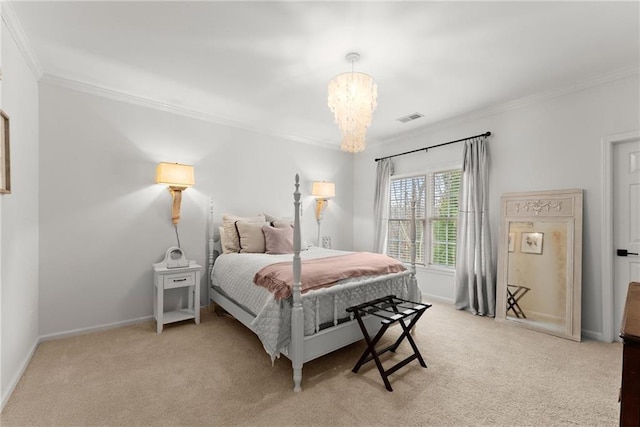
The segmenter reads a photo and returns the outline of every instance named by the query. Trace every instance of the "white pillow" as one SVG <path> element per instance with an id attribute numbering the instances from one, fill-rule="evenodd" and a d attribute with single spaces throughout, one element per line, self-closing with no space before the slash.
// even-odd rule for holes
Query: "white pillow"
<path id="1" fill-rule="evenodd" d="M 224 238 L 222 247 L 224 253 L 236 253 L 240 251 L 240 238 L 236 226 L 236 222 L 260 223 L 261 226 L 265 221 L 264 215 L 257 215 L 253 217 L 242 217 L 230 214 L 224 214 L 223 217 Z"/>

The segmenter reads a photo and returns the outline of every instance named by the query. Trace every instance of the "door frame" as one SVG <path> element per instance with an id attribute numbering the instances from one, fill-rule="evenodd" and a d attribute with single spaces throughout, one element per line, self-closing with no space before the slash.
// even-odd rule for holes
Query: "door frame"
<path id="1" fill-rule="evenodd" d="M 640 132 L 637 131 L 614 135 L 602 138 L 601 150 L 602 168 L 602 185 L 601 222 L 601 254 L 602 276 L 601 280 L 602 296 L 602 340 L 606 342 L 613 342 L 617 335 L 614 329 L 614 277 L 613 262 L 614 258 L 613 213 L 613 151 L 614 145 L 640 139 Z"/>

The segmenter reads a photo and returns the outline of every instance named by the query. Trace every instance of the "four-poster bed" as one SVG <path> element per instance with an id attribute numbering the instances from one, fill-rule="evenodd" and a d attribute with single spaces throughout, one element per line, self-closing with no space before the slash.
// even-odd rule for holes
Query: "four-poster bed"
<path id="1" fill-rule="evenodd" d="M 291 261 L 291 254 L 273 255 L 266 253 L 233 253 L 214 256 L 215 250 L 213 218 L 213 206 L 210 207 L 209 240 L 209 299 L 226 311 L 258 335 L 265 349 L 272 359 L 282 354 L 291 360 L 293 369 L 294 391 L 301 391 L 302 364 L 362 339 L 362 332 L 352 313 L 347 313 L 348 307 L 392 294 L 414 301 L 420 301 L 421 297 L 415 276 L 415 215 L 412 215 L 410 231 L 411 249 L 411 263 L 408 270 L 400 262 L 379 254 L 370 254 L 360 257 L 353 253 L 315 248 L 302 251 L 301 244 L 299 178 L 296 174 L 294 198 L 293 245 L 293 261 L 285 265 L 284 260 Z M 359 258 L 365 264 L 370 261 L 377 267 L 380 260 L 384 265 L 373 276 L 366 265 L 357 266 L 356 277 L 344 278 L 332 284 L 313 287 L 308 285 L 316 279 L 310 276 L 318 267 L 310 267 L 315 263 L 322 263 L 350 257 Z M 259 274 L 278 264 L 292 270 L 291 295 L 279 300 L 265 287 L 256 285 Z M 366 323 L 368 332 L 375 334 L 381 327 L 380 321 L 373 316 L 367 316 L 361 320 Z M 286 274 L 270 271 L 268 278 L 286 276 Z M 333 274 L 337 267 L 327 267 Z"/>

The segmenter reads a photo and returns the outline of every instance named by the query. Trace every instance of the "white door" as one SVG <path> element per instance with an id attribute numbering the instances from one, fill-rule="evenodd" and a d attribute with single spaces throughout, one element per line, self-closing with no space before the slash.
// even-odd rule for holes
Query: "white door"
<path id="1" fill-rule="evenodd" d="M 636 140 L 614 144 L 612 157 L 613 163 L 613 241 L 616 254 L 613 265 L 614 271 L 614 306 L 615 336 L 619 334 L 629 282 L 640 282 L 640 228 L 640 140 Z"/>

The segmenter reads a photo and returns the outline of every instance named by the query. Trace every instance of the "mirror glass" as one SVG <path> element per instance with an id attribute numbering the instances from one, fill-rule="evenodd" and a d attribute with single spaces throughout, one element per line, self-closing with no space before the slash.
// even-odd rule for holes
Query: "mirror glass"
<path id="1" fill-rule="evenodd" d="M 513 322 L 517 325 L 580 341 L 580 308 L 581 288 L 580 279 L 581 261 L 582 190 L 565 191 L 517 193 L 506 194 L 502 198 L 502 220 L 499 256 L 497 318 Z"/>

